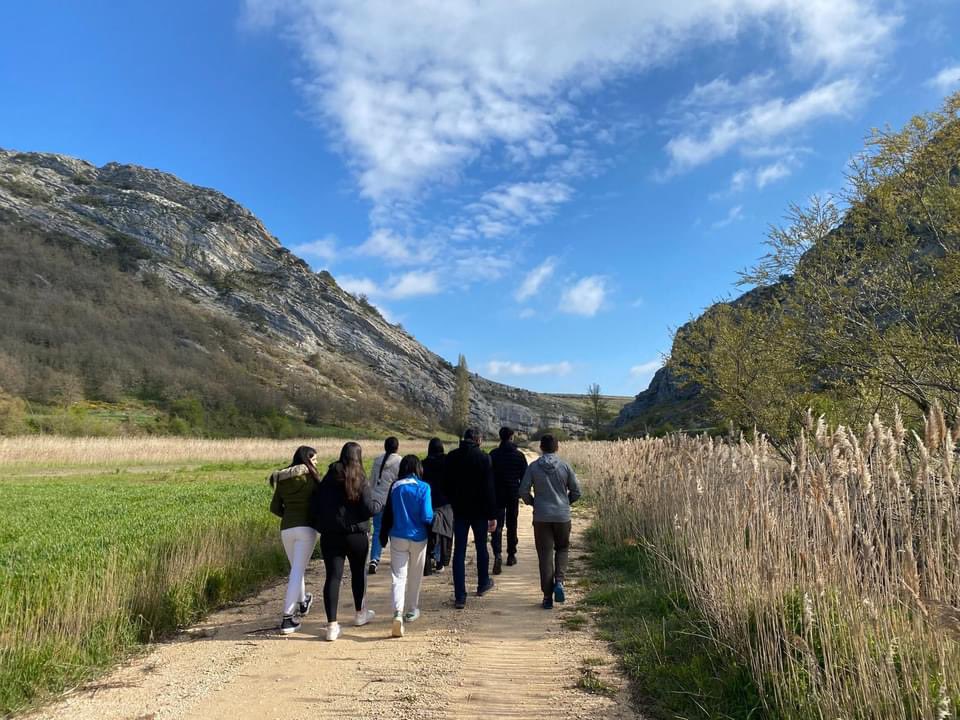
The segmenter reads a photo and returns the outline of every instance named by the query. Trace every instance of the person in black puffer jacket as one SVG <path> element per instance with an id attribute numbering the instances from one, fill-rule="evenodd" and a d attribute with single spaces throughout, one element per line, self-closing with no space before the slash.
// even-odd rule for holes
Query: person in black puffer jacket
<path id="1" fill-rule="evenodd" d="M 465 569 L 466 549 L 469 535 L 472 530 L 477 555 L 478 596 L 482 596 L 495 586 L 489 575 L 489 553 L 487 547 L 487 534 L 496 528 L 496 508 L 493 475 L 490 457 L 479 447 L 483 437 L 478 430 L 471 428 L 465 431 L 460 446 L 447 456 L 445 477 L 447 488 L 454 514 L 454 541 L 453 570 L 455 594 L 455 608 L 460 609 L 465 608 L 466 598 Z"/>
<path id="2" fill-rule="evenodd" d="M 453 535 L 453 510 L 446 492 L 445 465 L 446 457 L 443 442 L 438 438 L 434 438 L 429 441 L 427 458 L 423 459 L 423 480 L 430 486 L 434 517 L 428 543 L 424 575 L 428 575 L 441 570 L 449 564 L 451 555 Z"/>
<path id="3" fill-rule="evenodd" d="M 340 633 L 337 615 L 340 588 L 345 560 L 349 560 L 353 595 L 356 612 L 354 624 L 358 626 L 365 625 L 375 614 L 365 607 L 366 568 L 369 520 L 376 513 L 383 510 L 383 502 L 366 481 L 360 445 L 349 441 L 343 447 L 338 461 L 330 465 L 322 481 L 315 490 L 311 499 L 311 511 L 313 526 L 321 535 L 320 545 L 326 572 L 323 596 L 328 623 L 326 637 L 328 641 L 336 640 Z"/>
<path id="4" fill-rule="evenodd" d="M 502 562 L 502 545 L 504 526 L 507 531 L 507 566 L 516 565 L 518 537 L 519 488 L 528 464 L 525 456 L 512 441 L 515 432 L 510 427 L 502 427 L 499 432 L 500 445 L 490 452 L 495 484 L 497 515 L 497 525 L 491 537 L 491 544 L 494 558 L 493 575 L 501 574 Z"/>

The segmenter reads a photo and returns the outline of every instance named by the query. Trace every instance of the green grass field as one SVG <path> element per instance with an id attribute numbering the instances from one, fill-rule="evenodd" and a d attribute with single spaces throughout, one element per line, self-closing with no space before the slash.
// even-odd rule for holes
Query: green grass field
<path id="1" fill-rule="evenodd" d="M 268 513 L 270 490 L 265 481 L 270 469 L 286 464 L 280 457 L 277 461 L 163 468 L 130 467 L 121 470 L 56 469 L 46 476 L 8 472 L 0 483 L 0 716 L 9 714 L 96 674 L 144 641 L 164 635 L 226 601 L 248 593 L 265 580 L 287 572 L 287 564 L 279 540 L 277 519 Z"/>

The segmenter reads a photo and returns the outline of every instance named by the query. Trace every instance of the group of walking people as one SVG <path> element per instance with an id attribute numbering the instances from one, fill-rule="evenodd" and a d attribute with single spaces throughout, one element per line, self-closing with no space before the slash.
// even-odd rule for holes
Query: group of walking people
<path id="1" fill-rule="evenodd" d="M 574 470 L 557 456 L 558 441 L 548 434 L 540 440 L 541 457 L 529 465 L 513 441 L 514 431 L 506 427 L 500 429 L 500 444 L 488 454 L 482 448 L 482 434 L 475 429 L 466 429 L 457 448 L 447 454 L 440 438 L 430 439 L 426 459 L 410 454 L 400 457 L 398 438 L 390 437 L 384 441 L 384 452 L 374 459 L 369 477 L 365 475 L 360 444 L 348 441 L 323 475 L 318 471 L 316 450 L 306 446 L 298 447 L 290 465 L 269 475 L 273 493 L 270 510 L 281 519 L 281 539 L 291 566 L 279 632 L 295 633 L 313 605 L 313 594 L 306 592 L 305 573 L 318 539 L 326 573 L 322 596 L 327 620 L 326 639 L 334 642 L 341 632 L 338 616 L 339 595 L 345 565 L 349 563 L 355 627 L 368 624 L 376 615 L 366 602 L 368 579 L 377 573 L 384 546 L 389 544 L 393 610 L 392 637 L 403 637 L 406 625 L 420 618 L 421 577 L 452 567 L 455 608 L 464 609 L 467 600 L 465 563 L 470 533 L 476 549 L 477 597 L 494 590 L 487 539 L 493 547 L 493 576 L 503 572 L 502 551 L 504 529 L 507 536 L 507 566 L 517 565 L 519 502 L 531 505 L 544 609 L 566 599 L 563 586 L 570 543 L 570 505 L 582 495 Z"/>

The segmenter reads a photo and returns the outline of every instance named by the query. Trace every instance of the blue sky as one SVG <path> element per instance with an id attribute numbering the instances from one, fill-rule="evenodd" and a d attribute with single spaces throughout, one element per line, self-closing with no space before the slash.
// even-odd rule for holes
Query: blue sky
<path id="1" fill-rule="evenodd" d="M 782 217 L 789 203 L 842 188 L 845 167 L 871 126 L 900 125 L 913 114 L 937 107 L 945 94 L 960 87 L 960 4 L 949 0 L 710 0 L 655 2 L 528 0 L 373 2 L 354 0 L 249 0 L 245 2 L 60 2 L 36 0 L 0 8 L 4 42 L 0 47 L 0 147 L 68 153 L 100 164 L 114 160 L 159 168 L 220 190 L 252 209 L 284 244 L 355 292 L 362 292 L 427 346 L 452 360 L 463 351 L 473 369 L 504 382 L 546 391 L 581 392 L 593 381 L 610 393 L 633 394 L 644 388 L 670 345 L 671 331 L 712 302 L 735 293 L 736 272 L 760 256 L 765 228 Z"/>

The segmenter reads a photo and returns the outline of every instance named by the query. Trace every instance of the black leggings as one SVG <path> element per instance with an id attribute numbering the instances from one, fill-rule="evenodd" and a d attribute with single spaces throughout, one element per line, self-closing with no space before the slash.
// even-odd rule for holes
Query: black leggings
<path id="1" fill-rule="evenodd" d="M 345 534 L 335 533 L 325 533 L 321 535 L 320 546 L 326 572 L 323 594 L 326 615 L 329 622 L 336 622 L 338 604 L 345 559 L 349 560 L 351 575 L 351 583 L 355 607 L 358 612 L 361 610 L 365 591 L 366 558 L 369 545 L 367 532 Z"/>

